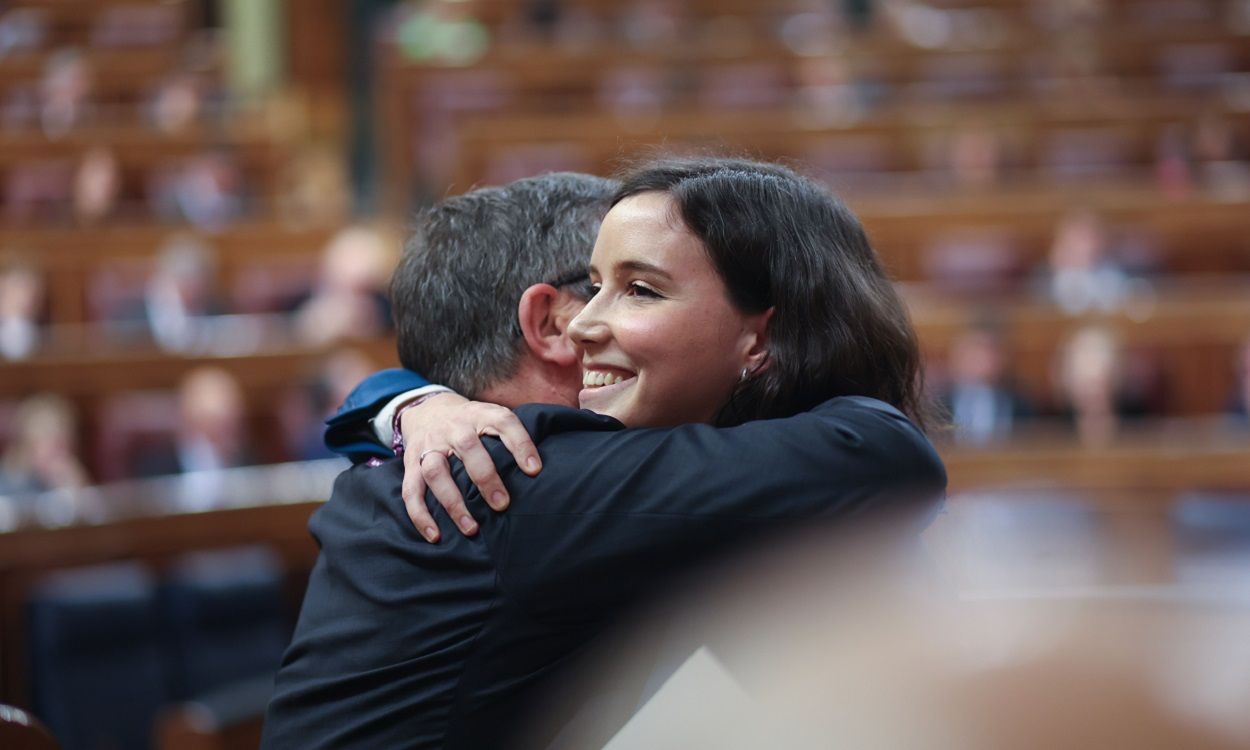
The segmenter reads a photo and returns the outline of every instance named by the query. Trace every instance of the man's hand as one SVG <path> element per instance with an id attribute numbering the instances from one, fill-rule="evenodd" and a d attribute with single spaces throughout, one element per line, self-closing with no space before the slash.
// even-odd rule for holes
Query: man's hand
<path id="1" fill-rule="evenodd" d="M 461 459 L 469 476 L 492 509 L 502 512 L 508 505 L 510 499 L 491 457 L 481 442 L 481 435 L 498 436 L 524 472 L 532 477 L 541 470 L 541 461 L 533 441 L 515 414 L 509 409 L 494 404 L 470 401 L 453 393 L 440 393 L 403 412 L 400 421 L 404 444 L 404 477 L 401 490 L 406 509 L 413 524 L 426 540 L 433 543 L 439 540 L 438 528 L 426 506 L 424 493 L 428 487 L 462 532 L 469 537 L 478 531 L 478 526 L 468 511 L 463 498 L 450 472 L 448 457 L 454 454 Z"/>

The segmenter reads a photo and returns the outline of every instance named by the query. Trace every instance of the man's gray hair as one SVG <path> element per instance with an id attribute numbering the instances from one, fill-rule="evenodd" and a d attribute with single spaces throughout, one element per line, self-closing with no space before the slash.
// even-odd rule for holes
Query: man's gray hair
<path id="1" fill-rule="evenodd" d="M 595 237 L 617 184 L 610 180 L 574 173 L 557 173 L 517 181 L 501 187 L 483 188 L 445 200 L 422 213 L 390 285 L 398 338 L 399 355 L 402 365 L 471 398 L 515 373 L 524 349 L 516 312 L 523 291 L 537 283 L 567 282 L 587 269 Z"/>

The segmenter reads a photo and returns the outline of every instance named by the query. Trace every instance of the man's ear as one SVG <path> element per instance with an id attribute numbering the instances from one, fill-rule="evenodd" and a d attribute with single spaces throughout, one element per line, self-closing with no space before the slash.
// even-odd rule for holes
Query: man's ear
<path id="1" fill-rule="evenodd" d="M 775 311 L 775 307 L 770 307 L 764 312 L 749 317 L 744 332 L 745 355 L 744 366 L 749 373 L 753 374 L 767 368 L 769 360 L 770 344 L 768 333 L 768 325 Z"/>
<path id="2" fill-rule="evenodd" d="M 567 326 L 578 311 L 578 307 L 572 304 L 569 296 L 549 284 L 541 283 L 526 288 L 518 304 L 518 318 L 522 334 L 531 353 L 540 361 L 563 367 L 570 367 L 578 364 L 579 358 L 566 332 Z"/>

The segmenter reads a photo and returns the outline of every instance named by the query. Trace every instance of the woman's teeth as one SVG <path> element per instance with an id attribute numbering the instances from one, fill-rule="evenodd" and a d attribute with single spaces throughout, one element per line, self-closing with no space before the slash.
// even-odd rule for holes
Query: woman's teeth
<path id="1" fill-rule="evenodd" d="M 583 383 L 584 387 L 593 388 L 611 385 L 622 382 L 628 378 L 612 373 L 601 371 L 588 371 L 584 373 Z"/>

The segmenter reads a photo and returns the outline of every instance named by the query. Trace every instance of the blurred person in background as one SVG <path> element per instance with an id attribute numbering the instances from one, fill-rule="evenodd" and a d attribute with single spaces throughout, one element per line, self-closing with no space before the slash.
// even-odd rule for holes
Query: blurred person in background
<path id="1" fill-rule="evenodd" d="M 1233 122 L 1225 115 L 1207 114 L 1199 118 L 1194 128 L 1192 139 L 1192 155 L 1196 181 L 1204 189 L 1225 200 L 1244 200 L 1250 196 L 1250 134 L 1245 131 L 1244 122 L 1240 134 L 1235 128 Z"/>
<path id="2" fill-rule="evenodd" d="M 1049 251 L 1045 279 L 1047 297 L 1064 312 L 1074 315 L 1094 311 L 1104 312 L 1116 309 L 1124 303 L 1130 291 L 1130 278 L 1121 265 L 1111 256 L 1109 231 L 1101 218 L 1089 210 L 1072 210 L 1060 219 Z"/>
<path id="3" fill-rule="evenodd" d="M 455 0 L 416 0 L 401 4 L 398 10 L 399 18 L 396 28 L 396 41 L 401 52 L 408 60 L 460 65 L 468 65 L 480 59 L 491 46 L 491 33 L 488 27 L 474 16 L 472 3 Z"/>
<path id="4" fill-rule="evenodd" d="M 106 220 L 116 212 L 121 195 L 122 181 L 120 165 L 114 153 L 107 147 L 100 146 L 91 148 L 84 154 L 75 171 L 73 187 L 73 217 L 78 223 L 90 225 Z"/>
<path id="5" fill-rule="evenodd" d="M 90 117 L 92 104 L 90 100 L 93 84 L 93 73 L 88 59 L 80 52 L 74 49 L 66 48 L 57 51 L 48 58 L 39 90 L 41 126 L 45 135 L 53 139 L 61 137 L 80 125 Z"/>
<path id="6" fill-rule="evenodd" d="M 136 459 L 137 474 L 145 477 L 194 472 L 211 472 L 255 463 L 248 436 L 246 402 L 243 392 L 237 381 L 226 370 L 210 367 L 198 367 L 185 375 L 178 388 L 178 421 L 176 434 L 171 443 L 155 447 Z"/>
<path id="7" fill-rule="evenodd" d="M 952 341 L 948 356 L 947 381 L 942 398 L 954 425 L 956 442 L 970 445 L 984 445 L 1008 439 L 1021 421 L 1034 413 L 1026 400 L 1010 383 L 1006 366 L 1007 358 L 1000 328 L 989 322 L 981 322 L 962 332 Z"/>
<path id="8" fill-rule="evenodd" d="M 1250 337 L 1247 337 L 1236 350 L 1234 364 L 1236 379 L 1234 390 L 1229 399 L 1226 414 L 1236 423 L 1243 427 L 1250 427 Z"/>
<path id="9" fill-rule="evenodd" d="M 153 339 L 163 350 L 174 352 L 191 352 L 203 347 L 210 337 L 210 317 L 227 312 L 217 293 L 215 259 L 212 249 L 200 239 L 188 234 L 173 235 L 164 242 L 157 256 L 154 269 L 145 286 L 140 310 L 123 317 L 140 317 L 145 321 Z"/>
<path id="10" fill-rule="evenodd" d="M 323 253 L 318 282 L 310 296 L 298 305 L 295 311 L 296 332 L 301 341 L 313 345 L 322 345 L 347 339 L 373 338 L 391 329 L 390 306 L 386 290 L 395 259 L 385 237 L 380 231 L 361 225 L 344 228 L 330 240 Z"/>
<path id="11" fill-rule="evenodd" d="M 49 394 L 40 394 L 27 399 L 20 404 L 14 417 L 11 442 L 0 459 L 0 495 L 41 492 L 52 490 L 83 488 L 89 483 L 88 475 L 77 455 L 78 430 L 76 416 L 70 403 L 60 396 Z"/>
<path id="12" fill-rule="evenodd" d="M 333 148 L 311 147 L 302 150 L 285 164 L 279 176 L 280 187 L 277 198 L 277 208 L 283 222 L 294 227 L 312 226 L 341 225 L 348 214 L 350 203 L 345 161 Z"/>
<path id="13" fill-rule="evenodd" d="M 956 185 L 961 188 L 980 189 L 990 188 L 998 182 L 1003 170 L 1003 147 L 999 135 L 990 128 L 977 125 L 972 125 L 959 129 L 950 144 L 947 163 L 950 175 Z"/>
<path id="14" fill-rule="evenodd" d="M 150 123 L 157 131 L 166 134 L 176 134 L 185 131 L 203 118 L 206 98 L 204 83 L 200 76 L 190 70 L 174 71 L 159 82 L 147 107 L 147 116 Z"/>
<path id="15" fill-rule="evenodd" d="M 184 221 L 206 232 L 221 231 L 242 217 L 246 207 L 246 186 L 243 173 L 234 155 L 227 150 L 205 151 L 189 159 L 175 169 L 158 174 L 155 178 L 152 193 L 153 206 L 158 216 L 171 221 Z"/>
<path id="16" fill-rule="evenodd" d="M 663 48 L 678 43 L 687 30 L 688 22 L 685 0 L 634 0 L 623 4 L 618 27 L 619 34 L 629 45 L 639 48 Z"/>
<path id="17" fill-rule="evenodd" d="M 344 403 L 353 389 L 376 369 L 376 365 L 367 355 L 356 349 L 345 348 L 337 350 L 320 361 L 315 372 L 299 388 L 292 392 L 284 405 L 283 414 L 284 430 L 287 441 L 287 454 L 296 460 L 313 460 L 333 457 L 337 455 L 325 445 L 322 435 L 324 421 L 335 413 L 339 404 Z"/>
<path id="18" fill-rule="evenodd" d="M 1056 382 L 1063 415 L 1072 422 L 1079 440 L 1087 446 L 1102 446 L 1112 442 L 1124 419 L 1142 417 L 1152 412 L 1147 393 L 1149 370 L 1136 361 L 1127 361 L 1119 337 L 1108 328 L 1097 325 L 1089 325 L 1078 329 L 1062 344 L 1056 364 Z"/>
<path id="19" fill-rule="evenodd" d="M 855 78 L 847 60 L 831 53 L 801 58 L 796 61 L 796 86 L 794 94 L 795 103 L 806 120 L 824 126 L 856 122 L 864 116 L 868 105 L 868 97 L 865 86 Z"/>
<path id="20" fill-rule="evenodd" d="M 1165 128 L 1156 142 L 1155 178 L 1161 188 L 1174 197 L 1182 197 L 1196 188 L 1224 200 L 1245 200 L 1250 194 L 1250 157 L 1247 153 L 1247 138 L 1245 134 L 1239 134 L 1228 117 L 1220 114 L 1208 113 L 1202 115 L 1191 125 L 1178 124 Z"/>
<path id="21" fill-rule="evenodd" d="M 0 261 L 0 359 L 15 360 L 23 359 L 31 355 L 39 345 L 44 312 L 45 294 L 44 279 L 34 266 L 18 260 Z"/>
<path id="22" fill-rule="evenodd" d="M 0 15 L 0 58 L 18 52 L 38 50 L 43 44 L 47 35 L 49 20 L 45 9 L 34 7 L 14 7 L 10 4 L 6 4 L 5 9 Z"/>

